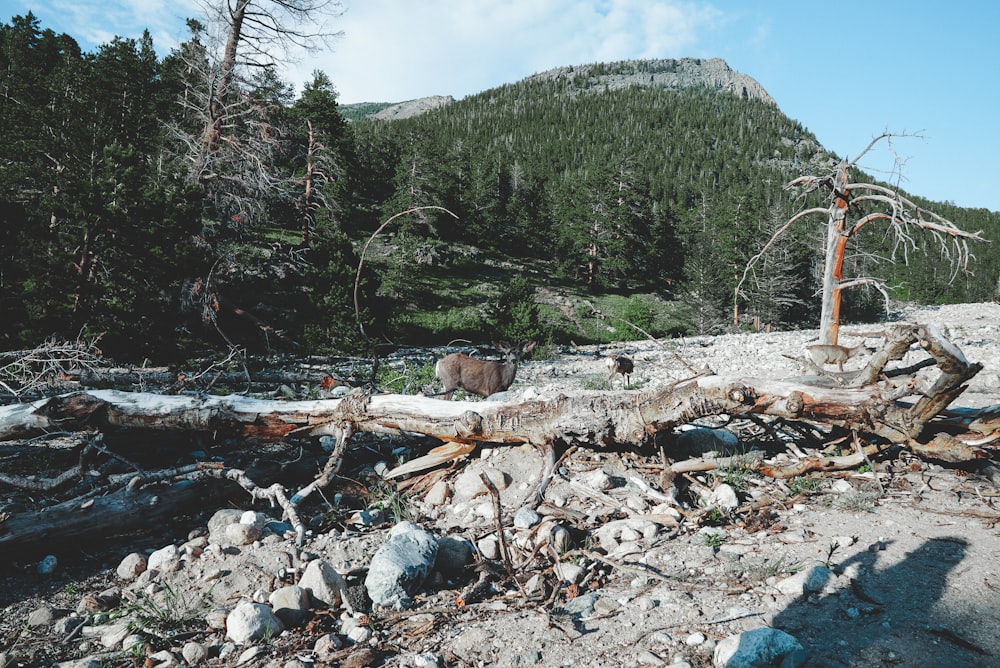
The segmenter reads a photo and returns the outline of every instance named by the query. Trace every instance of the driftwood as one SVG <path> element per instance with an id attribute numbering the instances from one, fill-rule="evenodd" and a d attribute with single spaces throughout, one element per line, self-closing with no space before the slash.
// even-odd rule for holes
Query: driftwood
<path id="1" fill-rule="evenodd" d="M 431 458 L 437 463 L 468 452 L 472 443 L 533 444 L 545 450 L 550 468 L 555 443 L 596 448 L 647 444 L 657 433 L 667 432 L 710 415 L 765 417 L 823 425 L 859 435 L 869 444 L 849 461 L 856 462 L 891 445 L 909 448 L 915 455 L 959 463 L 990 457 L 985 448 L 1000 438 L 1000 407 L 978 411 L 944 411 L 983 365 L 971 362 L 933 326 L 897 325 L 888 332 L 885 344 L 859 372 L 825 374 L 829 386 L 812 385 L 810 376 L 798 380 L 740 379 L 711 375 L 690 378 L 661 389 L 644 392 L 587 393 L 519 403 L 472 401 L 446 401 L 428 397 L 388 394 L 374 395 L 356 390 L 343 398 L 306 401 L 261 400 L 242 396 L 168 395 L 101 390 L 75 392 L 23 404 L 0 407 L 0 440 L 24 438 L 52 431 L 97 430 L 180 430 L 212 433 L 217 436 L 274 442 L 331 435 L 339 442 L 320 480 L 291 498 L 291 507 L 331 478 L 351 436 L 357 432 L 427 435 L 448 443 Z M 918 388 L 915 379 L 887 373 L 886 363 L 902 358 L 914 343 L 935 359 L 938 374 L 929 387 Z M 790 469 L 770 471 L 780 478 L 833 465 L 829 458 L 817 458 Z M 0 524 L 0 535 L 10 539 L 14 523 Z M 126 497 L 119 507 L 120 513 L 134 513 Z"/>

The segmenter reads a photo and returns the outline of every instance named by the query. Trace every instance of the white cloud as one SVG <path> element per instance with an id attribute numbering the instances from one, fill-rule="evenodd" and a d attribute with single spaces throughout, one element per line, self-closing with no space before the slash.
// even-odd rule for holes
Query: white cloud
<path id="1" fill-rule="evenodd" d="M 309 78 L 313 69 L 324 69 L 346 102 L 403 100 L 437 93 L 461 97 L 558 66 L 631 59 L 686 56 L 701 33 L 719 19 L 718 11 L 704 4 L 659 0 L 599 0 L 591 3 L 568 0 L 512 0 L 488 2 L 455 2 L 448 0 L 425 0 L 419 3 L 396 0 L 344 0 L 345 13 L 334 24 L 345 32 L 328 53 L 313 53 L 289 70 L 289 77 L 298 85 Z"/>

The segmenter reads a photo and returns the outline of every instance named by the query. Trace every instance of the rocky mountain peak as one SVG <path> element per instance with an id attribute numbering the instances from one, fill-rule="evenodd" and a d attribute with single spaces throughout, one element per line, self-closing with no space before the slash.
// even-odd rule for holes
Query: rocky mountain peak
<path id="1" fill-rule="evenodd" d="M 599 88 L 613 90 L 636 86 L 643 86 L 666 89 L 678 89 L 701 87 L 729 92 L 744 99 L 754 99 L 776 105 L 774 100 L 758 81 L 747 75 L 735 71 L 722 59 L 681 58 L 677 59 L 633 60 L 591 65 L 559 67 L 531 76 L 527 80 L 545 80 L 568 79 L 573 87 L 582 90 Z"/>

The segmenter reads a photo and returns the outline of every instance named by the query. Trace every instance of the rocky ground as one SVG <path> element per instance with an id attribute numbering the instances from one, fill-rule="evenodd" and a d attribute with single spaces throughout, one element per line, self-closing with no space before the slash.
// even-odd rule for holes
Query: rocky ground
<path id="1" fill-rule="evenodd" d="M 0 665 L 300 666 L 657 666 L 770 665 L 768 657 L 784 654 L 786 666 L 994 666 L 1000 663 L 1000 537 L 995 485 L 975 472 L 931 464 L 902 453 L 855 470 L 774 481 L 737 466 L 665 480 L 662 464 L 702 454 L 696 438 L 687 436 L 639 451 L 612 452 L 578 448 L 564 455 L 537 516 L 528 511 L 542 463 L 539 453 L 528 447 L 480 448 L 463 461 L 395 487 L 378 481 L 378 475 L 406 450 L 397 442 L 360 442 L 335 490 L 302 504 L 308 532 L 301 550 L 277 510 L 245 504 L 70 557 L 53 537 L 54 565 L 32 560 L 0 567 Z M 733 378 L 797 376 L 802 346 L 816 338 L 815 330 L 689 338 L 665 348 L 646 342 L 568 351 L 557 360 L 523 363 L 511 399 L 607 388 L 604 354 L 627 353 L 637 361 L 629 392 L 639 392 L 674 382 L 701 365 Z M 985 364 L 956 405 L 982 407 L 1000 403 L 1000 304 L 977 304 L 898 310 L 894 319 L 938 325 L 969 359 Z M 761 443 L 760 425 L 735 420 L 714 436 L 706 447 L 747 452 Z M 841 342 L 877 344 L 883 323 L 845 327 Z M 409 589 L 403 576 L 383 586 L 398 563 L 427 576 Z M 497 486 L 505 537 L 499 541 L 494 501 L 480 474 Z M 507 576 L 502 553 L 506 546 L 514 578 Z M 752 648 L 758 663 L 739 662 Z M 768 457 L 791 458 L 793 452 L 769 452 Z M 372 607 L 368 594 L 391 605 Z M 290 459 L 302 454 L 283 452 L 270 455 Z"/>

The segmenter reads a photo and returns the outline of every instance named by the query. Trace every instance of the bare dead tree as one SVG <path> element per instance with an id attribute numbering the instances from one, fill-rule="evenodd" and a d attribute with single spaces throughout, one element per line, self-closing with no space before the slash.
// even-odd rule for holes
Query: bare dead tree
<path id="1" fill-rule="evenodd" d="M 234 223 L 244 223 L 256 194 L 264 192 L 273 195 L 276 188 L 293 188 L 273 173 L 271 157 L 281 149 L 282 131 L 272 125 L 274 114 L 269 101 L 255 98 L 250 92 L 275 72 L 280 61 L 291 61 L 293 49 L 314 48 L 339 35 L 329 29 L 328 22 L 342 13 L 340 4 L 334 0 L 201 0 L 208 24 L 192 23 L 196 39 L 205 38 L 205 43 L 183 55 L 191 81 L 180 102 L 184 106 L 186 126 L 176 132 L 192 183 L 202 186 L 210 196 L 219 199 L 215 204 L 241 218 Z"/>
<path id="2" fill-rule="evenodd" d="M 806 192 L 829 190 L 829 205 L 801 210 L 776 231 L 760 252 L 748 262 L 734 292 L 734 312 L 738 313 L 738 304 L 742 287 L 753 267 L 796 222 L 814 216 L 825 217 L 827 226 L 822 284 L 822 300 L 820 322 L 820 344 L 837 344 L 839 331 L 841 298 L 844 290 L 867 285 L 889 295 L 884 282 L 875 277 L 844 278 L 843 271 L 846 248 L 849 241 L 870 223 L 881 222 L 888 225 L 894 241 L 891 261 L 900 259 L 906 264 L 909 252 L 918 248 L 914 233 L 919 232 L 930 234 L 952 266 L 954 276 L 967 271 L 970 258 L 969 241 L 983 241 L 982 231 L 968 232 L 941 216 L 917 205 L 892 188 L 880 185 L 850 181 L 850 170 L 881 141 L 891 143 L 891 139 L 900 135 L 886 132 L 876 137 L 852 160 L 843 159 L 830 174 L 819 176 L 808 175 L 799 177 L 787 184 L 786 189 Z"/>

